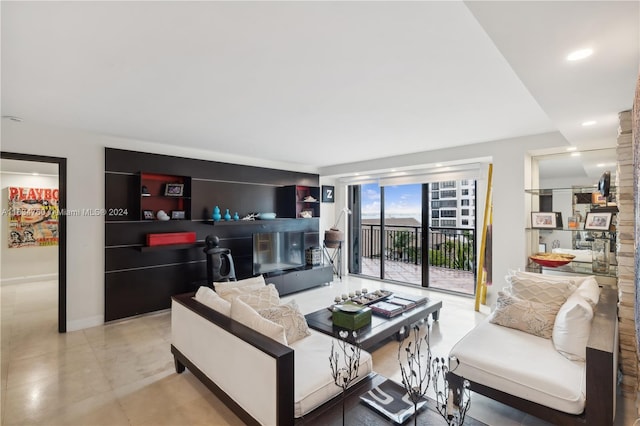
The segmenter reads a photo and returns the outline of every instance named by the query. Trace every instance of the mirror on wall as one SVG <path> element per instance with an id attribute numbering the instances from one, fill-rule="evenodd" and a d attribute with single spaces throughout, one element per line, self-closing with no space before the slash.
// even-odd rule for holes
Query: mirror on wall
<path id="1" fill-rule="evenodd" d="M 577 256 L 571 265 L 574 269 L 584 263 L 585 269 L 592 270 L 592 249 L 595 241 L 609 240 L 608 251 L 612 252 L 609 260 L 614 264 L 613 252 L 615 247 L 615 232 L 589 229 L 587 222 L 589 215 L 597 214 L 606 215 L 611 212 L 612 220 L 610 230 L 615 229 L 615 213 L 617 209 L 615 184 L 616 180 L 617 154 L 615 148 L 570 153 L 570 152 L 532 157 L 532 176 L 531 207 L 531 212 L 556 212 L 560 214 L 563 224 L 556 229 L 536 230 L 537 240 L 531 241 L 533 250 L 551 252 L 568 252 Z M 608 171 L 611 188 L 610 196 L 602 196 L 599 183 Z"/>

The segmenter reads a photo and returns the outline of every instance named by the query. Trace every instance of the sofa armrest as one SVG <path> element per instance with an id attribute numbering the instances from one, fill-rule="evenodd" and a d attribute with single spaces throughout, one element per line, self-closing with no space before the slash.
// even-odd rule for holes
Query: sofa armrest
<path id="1" fill-rule="evenodd" d="M 189 293 L 172 297 L 172 351 L 177 352 L 193 366 L 215 385 L 214 393 L 224 398 L 232 400 L 243 412 L 237 414 L 247 422 L 261 424 L 293 424 L 294 350 L 283 345 L 209 308 L 193 299 L 193 293 Z"/>

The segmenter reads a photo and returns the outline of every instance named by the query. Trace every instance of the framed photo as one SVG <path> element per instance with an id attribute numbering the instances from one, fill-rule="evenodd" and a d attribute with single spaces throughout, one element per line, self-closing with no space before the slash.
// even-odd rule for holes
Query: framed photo
<path id="1" fill-rule="evenodd" d="M 172 210 L 174 211 L 171 211 L 171 219 L 178 220 L 184 220 L 185 218 L 185 211 L 176 210 Z"/>
<path id="2" fill-rule="evenodd" d="M 143 216 L 144 220 L 153 220 L 155 219 L 154 212 L 151 210 L 143 210 Z"/>
<path id="3" fill-rule="evenodd" d="M 327 203 L 334 203 L 334 186 L 323 185 L 322 188 L 322 200 L 320 201 Z"/>
<path id="4" fill-rule="evenodd" d="M 598 230 L 607 231 L 609 230 L 612 218 L 612 212 L 588 212 L 586 216 L 584 230 Z"/>
<path id="5" fill-rule="evenodd" d="M 177 183 L 167 183 L 165 186 L 165 196 L 174 196 L 178 197 L 183 195 L 184 185 L 185 184 Z"/>
<path id="6" fill-rule="evenodd" d="M 531 212 L 531 222 L 532 228 L 541 229 L 554 229 L 558 226 L 556 218 L 557 217 L 555 212 Z"/>

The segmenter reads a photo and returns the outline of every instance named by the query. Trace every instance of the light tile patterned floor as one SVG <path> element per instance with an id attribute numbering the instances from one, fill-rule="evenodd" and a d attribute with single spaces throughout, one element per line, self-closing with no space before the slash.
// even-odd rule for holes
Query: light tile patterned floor
<path id="1" fill-rule="evenodd" d="M 166 311 L 61 335 L 57 333 L 56 282 L 50 281 L 0 287 L 1 341 L 1 425 L 96 426 L 207 425 L 211 426 L 238 425 L 243 423 L 188 371 L 179 375 L 175 373 L 170 348 L 170 312 Z M 304 313 L 322 308 L 337 295 L 366 287 L 371 290 L 381 288 L 426 295 L 444 301 L 439 320 L 432 324 L 431 347 L 435 356 L 445 356 L 453 344 L 487 315 L 490 309 L 483 305 L 480 312 L 473 312 L 473 299 L 350 276 L 346 276 L 326 286 L 284 297 L 284 303 L 295 298 Z M 539 420 L 478 395 L 473 395 L 470 415 L 490 425 L 544 425 Z M 397 362 L 398 343 L 390 340 L 379 345 L 373 352 L 374 368 L 377 372 L 399 381 L 399 368 Z M 633 402 L 619 398 L 616 425 L 632 425 L 636 417 Z"/>

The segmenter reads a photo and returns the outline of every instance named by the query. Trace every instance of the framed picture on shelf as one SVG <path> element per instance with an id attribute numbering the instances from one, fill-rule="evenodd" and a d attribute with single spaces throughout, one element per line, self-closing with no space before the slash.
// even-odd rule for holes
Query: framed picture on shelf
<path id="1" fill-rule="evenodd" d="M 554 229 L 558 227 L 557 216 L 555 212 L 531 212 L 531 224 L 532 228 L 539 229 Z"/>
<path id="2" fill-rule="evenodd" d="M 185 211 L 179 210 L 175 210 L 171 211 L 171 219 L 176 220 L 184 220 L 185 218 Z"/>
<path id="3" fill-rule="evenodd" d="M 146 220 L 153 220 L 155 219 L 154 212 L 151 210 L 143 210 L 143 219 Z"/>
<path id="4" fill-rule="evenodd" d="M 184 184 L 178 183 L 167 183 L 165 186 L 165 196 L 174 196 L 178 197 L 183 196 L 184 186 Z"/>
<path id="5" fill-rule="evenodd" d="M 588 212 L 586 216 L 584 230 L 597 230 L 608 231 L 610 227 L 612 218 L 612 212 Z"/>
<path id="6" fill-rule="evenodd" d="M 327 203 L 334 203 L 334 186 L 322 185 L 322 202 Z"/>

